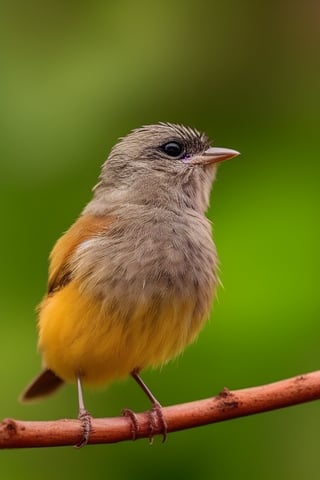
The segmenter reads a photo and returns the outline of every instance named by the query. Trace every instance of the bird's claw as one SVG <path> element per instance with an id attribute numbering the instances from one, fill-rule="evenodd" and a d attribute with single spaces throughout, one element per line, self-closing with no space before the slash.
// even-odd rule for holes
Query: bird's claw
<path id="1" fill-rule="evenodd" d="M 163 438 L 162 442 L 164 443 L 167 438 L 167 424 L 162 411 L 162 406 L 157 401 L 148 412 L 149 422 L 149 444 L 152 445 L 154 436 L 157 431 L 161 430 Z M 139 427 L 137 415 L 130 409 L 123 409 L 122 414 L 126 417 L 130 418 L 131 424 L 132 440 L 136 440 L 137 436 L 139 433 Z"/>
<path id="2" fill-rule="evenodd" d="M 127 409 L 123 409 L 122 412 L 123 416 L 130 418 L 131 422 L 131 428 L 132 438 L 133 442 L 135 439 L 136 441 L 137 435 L 139 432 L 139 426 L 137 416 L 133 410 L 129 409 L 125 408 Z"/>
<path id="3" fill-rule="evenodd" d="M 162 443 L 166 442 L 168 429 L 166 421 L 164 417 L 161 404 L 159 402 L 155 402 L 152 407 L 150 411 L 148 412 L 150 421 L 149 425 L 150 429 L 149 436 L 149 444 L 151 445 L 153 444 L 154 432 L 160 429 L 163 437 Z"/>
<path id="4" fill-rule="evenodd" d="M 92 429 L 92 417 L 89 412 L 85 409 L 80 409 L 79 412 L 78 419 L 81 423 L 81 426 L 83 434 L 82 438 L 79 443 L 75 444 L 75 448 L 81 448 L 88 444 L 90 433 Z"/>

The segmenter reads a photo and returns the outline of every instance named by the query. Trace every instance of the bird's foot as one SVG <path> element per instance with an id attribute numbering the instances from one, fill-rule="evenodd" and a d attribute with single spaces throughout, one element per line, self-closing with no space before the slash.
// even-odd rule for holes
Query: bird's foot
<path id="1" fill-rule="evenodd" d="M 123 409 L 122 412 L 123 416 L 130 418 L 131 422 L 131 427 L 132 439 L 133 441 L 136 440 L 138 432 L 139 432 L 139 427 L 137 417 L 134 411 L 130 409 Z"/>
<path id="2" fill-rule="evenodd" d="M 164 443 L 167 438 L 167 424 L 162 411 L 162 407 L 159 402 L 155 402 L 152 407 L 148 412 L 149 422 L 149 441 L 150 445 L 152 445 L 155 432 L 161 430 L 163 438 L 162 442 Z M 132 440 L 136 440 L 137 436 L 139 432 L 139 426 L 137 416 L 131 409 L 123 409 L 122 412 L 123 416 L 130 418 L 131 424 Z"/>
<path id="3" fill-rule="evenodd" d="M 79 411 L 78 419 L 81 423 L 81 427 L 83 432 L 82 440 L 81 438 L 80 442 L 75 445 L 75 448 L 81 448 L 88 444 L 90 433 L 92 429 L 92 417 L 86 409 L 82 408 Z"/>
<path id="4" fill-rule="evenodd" d="M 168 429 L 166 421 L 163 414 L 162 407 L 160 403 L 156 401 L 153 405 L 151 409 L 148 413 L 150 422 L 149 425 L 150 429 L 149 436 L 149 442 L 152 446 L 155 431 L 160 430 L 163 436 L 162 443 L 166 442 Z"/>

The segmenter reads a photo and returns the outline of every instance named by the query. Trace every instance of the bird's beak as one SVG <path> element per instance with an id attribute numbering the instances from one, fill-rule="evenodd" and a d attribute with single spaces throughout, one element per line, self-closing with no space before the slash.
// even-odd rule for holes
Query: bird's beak
<path id="1" fill-rule="evenodd" d="M 195 156 L 190 163 L 194 165 L 206 165 L 218 163 L 232 158 L 241 154 L 237 151 L 232 149 L 226 148 L 214 147 L 210 147 L 204 152 L 200 155 Z"/>

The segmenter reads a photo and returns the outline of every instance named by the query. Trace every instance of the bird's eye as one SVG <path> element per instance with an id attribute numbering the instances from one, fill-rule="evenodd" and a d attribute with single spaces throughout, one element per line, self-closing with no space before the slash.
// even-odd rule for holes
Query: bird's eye
<path id="1" fill-rule="evenodd" d="M 181 156 L 184 151 L 184 148 L 182 144 L 178 142 L 174 141 L 173 141 L 165 144 L 160 147 L 162 151 L 168 155 L 168 156 L 176 158 L 180 156 Z"/>

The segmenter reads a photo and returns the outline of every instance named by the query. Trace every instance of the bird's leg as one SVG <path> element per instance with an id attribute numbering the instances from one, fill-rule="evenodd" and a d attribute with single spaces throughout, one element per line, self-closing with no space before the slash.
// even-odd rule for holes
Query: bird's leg
<path id="1" fill-rule="evenodd" d="M 77 448 L 81 448 L 87 445 L 92 427 L 92 423 L 91 422 L 92 418 L 90 414 L 86 409 L 84 403 L 82 389 L 81 380 L 81 376 L 79 373 L 77 376 L 78 402 L 79 409 L 78 414 L 78 418 L 81 423 L 81 425 L 83 432 L 83 438 L 79 443 L 74 446 Z"/>
<path id="2" fill-rule="evenodd" d="M 135 368 L 131 373 L 132 378 L 134 379 L 144 392 L 152 403 L 152 407 L 149 413 L 150 423 L 150 428 L 149 441 L 151 445 L 153 441 L 154 431 L 159 428 L 159 424 L 161 426 L 163 438 L 163 442 L 165 442 L 167 437 L 167 424 L 163 415 L 161 403 L 160 405 L 159 401 L 155 397 L 147 386 L 143 381 L 139 375 L 139 370 Z"/>

